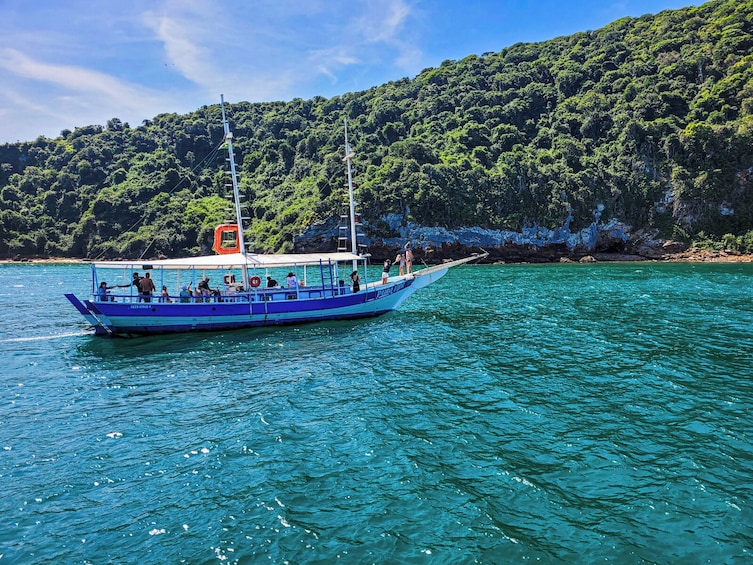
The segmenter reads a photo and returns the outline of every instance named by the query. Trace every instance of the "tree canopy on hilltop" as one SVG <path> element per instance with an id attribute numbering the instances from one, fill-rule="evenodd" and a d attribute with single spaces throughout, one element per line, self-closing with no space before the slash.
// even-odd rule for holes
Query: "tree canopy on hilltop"
<path id="1" fill-rule="evenodd" d="M 570 214 L 574 230 L 591 223 L 596 205 L 604 205 L 604 216 L 618 218 L 636 229 L 657 228 L 665 237 L 688 238 L 696 234 L 745 236 L 753 227 L 753 0 L 716 0 L 703 5 L 634 19 L 626 17 L 600 29 L 538 43 L 515 44 L 496 53 L 469 56 L 369 90 L 326 99 L 228 105 L 242 187 L 252 217 L 250 238 L 256 251 L 290 250 L 294 236 L 312 224 L 337 216 L 345 198 L 342 123 L 347 118 L 356 160 L 355 180 L 362 215 L 373 220 L 391 212 L 419 225 L 519 230 L 524 224 L 561 225 Z M 0 255 L 98 257 L 170 256 L 208 252 L 213 226 L 228 218 L 220 109 L 214 104 L 185 115 L 161 114 L 134 128 L 114 117 L 104 126 L 93 125 L 62 131 L 60 137 L 0 146 Z"/>

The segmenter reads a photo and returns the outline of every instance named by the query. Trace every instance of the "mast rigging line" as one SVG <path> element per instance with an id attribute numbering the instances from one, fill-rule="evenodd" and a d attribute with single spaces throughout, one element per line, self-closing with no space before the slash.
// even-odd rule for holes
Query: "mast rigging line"
<path id="1" fill-rule="evenodd" d="M 199 169 L 212 162 L 216 159 L 220 151 L 226 145 L 226 140 L 224 135 L 222 141 L 215 147 L 198 163 L 189 170 L 190 173 L 194 173 Z M 145 220 L 146 214 L 146 210 L 139 219 L 128 228 L 121 232 L 121 236 L 125 233 L 129 232 L 142 225 Z M 185 175 L 169 190 L 163 193 L 170 195 L 174 193 L 186 179 Z M 105 253 L 113 247 L 113 243 L 111 243 L 101 251 L 93 260 L 98 260 L 102 259 Z M 158 237 L 155 235 L 138 258 L 140 261 Z"/>

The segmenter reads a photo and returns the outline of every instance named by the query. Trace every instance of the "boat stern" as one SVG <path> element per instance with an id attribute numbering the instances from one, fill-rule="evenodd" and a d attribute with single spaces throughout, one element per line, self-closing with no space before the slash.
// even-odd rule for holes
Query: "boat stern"
<path id="1" fill-rule="evenodd" d="M 66 293 L 65 296 L 84 318 L 91 324 L 95 331 L 95 335 L 113 335 L 113 328 L 103 317 L 101 312 L 91 302 L 87 300 L 83 302 L 77 298 L 73 293 Z"/>

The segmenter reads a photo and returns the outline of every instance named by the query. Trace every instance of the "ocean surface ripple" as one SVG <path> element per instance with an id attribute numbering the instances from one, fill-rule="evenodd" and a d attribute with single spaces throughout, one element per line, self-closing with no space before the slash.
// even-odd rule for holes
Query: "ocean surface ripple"
<path id="1" fill-rule="evenodd" d="M 4 400 L 0 409 L 0 480 L 5 491 L 0 499 L 0 562 L 5 563 L 408 563 L 752 563 L 753 555 L 753 265 L 635 264 L 466 266 L 452 270 L 444 279 L 411 298 L 399 312 L 369 320 L 256 330 L 130 339 L 93 338 L 62 292 L 86 293 L 89 267 L 70 265 L 4 265 L 0 302 L 1 381 Z"/>

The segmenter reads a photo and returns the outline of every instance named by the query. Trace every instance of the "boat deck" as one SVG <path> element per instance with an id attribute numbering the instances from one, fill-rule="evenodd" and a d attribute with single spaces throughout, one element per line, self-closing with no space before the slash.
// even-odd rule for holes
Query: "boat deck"
<path id="1" fill-rule="evenodd" d="M 301 286 L 297 288 L 258 288 L 241 291 L 230 285 L 218 294 L 203 296 L 189 296 L 171 295 L 167 296 L 155 295 L 147 296 L 134 293 L 108 293 L 105 301 L 97 294 L 92 295 L 92 301 L 99 303 L 104 302 L 131 303 L 192 304 L 246 302 L 272 302 L 292 300 L 306 300 L 339 296 L 354 294 L 350 286 L 345 285 L 335 286 Z M 380 283 L 368 283 L 361 286 L 359 292 L 377 289 L 383 285 Z M 389 279 L 390 284 L 406 278 L 407 276 L 396 276 Z"/>

